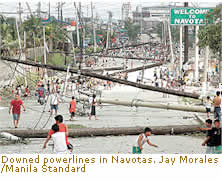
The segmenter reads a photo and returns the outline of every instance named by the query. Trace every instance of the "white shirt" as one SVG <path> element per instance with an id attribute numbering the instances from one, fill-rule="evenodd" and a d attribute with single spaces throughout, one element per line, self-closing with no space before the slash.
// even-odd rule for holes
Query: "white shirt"
<path id="1" fill-rule="evenodd" d="M 50 104 L 53 105 L 57 105 L 58 103 L 58 98 L 59 100 L 58 94 L 54 93 L 55 94 L 51 94 L 50 97 Z"/>
<path id="2" fill-rule="evenodd" d="M 57 153 L 67 153 L 67 149 L 66 140 L 65 132 L 57 132 L 55 133 L 51 136 L 51 137 L 53 141 L 54 145 L 54 152 Z"/>
<path id="3" fill-rule="evenodd" d="M 92 105 L 93 103 L 93 98 L 91 96 L 89 99 L 89 104 Z M 97 103 L 96 97 L 94 100 L 95 103 Z"/>
<path id="4" fill-rule="evenodd" d="M 210 100 L 206 100 L 205 107 L 207 108 L 211 108 L 211 101 Z"/>
<path id="5" fill-rule="evenodd" d="M 139 147 L 139 145 L 138 140 L 139 142 L 139 137 L 142 135 L 143 137 L 141 141 L 141 145 L 143 146 L 149 139 L 150 141 L 150 137 L 148 136 L 146 137 L 144 133 L 143 134 L 139 135 L 137 139 L 136 144 L 136 145 L 134 146 Z"/>
<path id="6" fill-rule="evenodd" d="M 72 87 L 74 91 L 75 89 L 76 91 L 76 83 L 73 83 Z"/>

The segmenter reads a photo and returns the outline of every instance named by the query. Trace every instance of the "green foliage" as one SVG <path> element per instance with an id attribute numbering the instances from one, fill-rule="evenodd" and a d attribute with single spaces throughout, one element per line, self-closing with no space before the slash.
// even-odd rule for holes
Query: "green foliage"
<path id="1" fill-rule="evenodd" d="M 139 32 L 140 34 L 140 26 L 133 23 L 132 20 L 129 19 L 129 20 L 125 22 L 125 26 L 124 27 L 127 31 L 128 32 L 129 40 L 134 41 L 136 41 L 137 35 Z"/>
<path id="2" fill-rule="evenodd" d="M 64 55 L 59 53 L 55 53 L 55 54 L 48 56 L 47 61 L 48 64 L 59 66 L 64 66 L 65 60 L 65 56 Z"/>
<path id="3" fill-rule="evenodd" d="M 36 85 L 38 81 L 39 79 L 40 81 L 40 77 L 39 75 L 35 73 L 27 72 L 27 83 L 29 87 L 30 90 L 32 90 L 36 89 Z M 16 85 L 14 86 L 25 85 L 25 77 L 23 76 L 18 76 L 16 79 Z"/>
<path id="4" fill-rule="evenodd" d="M 219 54 L 222 49 L 222 40 L 221 36 L 222 32 L 221 33 L 222 21 L 221 23 L 222 18 L 221 11 L 222 5 L 218 6 L 212 11 L 214 12 L 210 12 L 206 17 L 209 23 L 213 18 L 213 24 L 208 23 L 206 26 L 200 28 L 198 35 L 199 39 L 199 46 L 203 48 L 207 46 L 209 46 L 212 51 L 217 55 L 219 55 Z"/>

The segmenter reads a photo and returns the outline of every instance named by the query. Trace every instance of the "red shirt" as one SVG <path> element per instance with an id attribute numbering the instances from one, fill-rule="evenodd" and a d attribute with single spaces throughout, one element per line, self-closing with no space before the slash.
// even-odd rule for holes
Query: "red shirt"
<path id="1" fill-rule="evenodd" d="M 66 132 L 66 125 L 62 123 L 60 123 L 58 124 L 59 128 L 59 132 Z M 48 134 L 51 138 L 52 133 L 53 135 L 54 133 L 54 131 L 51 129 Z M 66 144 L 69 145 L 68 138 L 66 135 Z"/>
<path id="2" fill-rule="evenodd" d="M 76 110 L 76 102 L 75 101 L 71 101 L 70 104 L 70 110 L 69 108 L 70 113 L 74 112 L 75 114 Z"/>
<path id="3" fill-rule="evenodd" d="M 20 114 L 21 106 L 23 104 L 22 100 L 15 100 L 15 99 L 11 101 L 11 105 L 13 106 L 12 113 L 15 114 Z"/>

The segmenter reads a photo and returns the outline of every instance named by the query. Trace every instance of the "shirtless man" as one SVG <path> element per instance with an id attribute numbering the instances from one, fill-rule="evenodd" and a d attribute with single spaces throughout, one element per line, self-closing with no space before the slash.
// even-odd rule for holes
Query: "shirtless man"
<path id="1" fill-rule="evenodd" d="M 221 102 L 220 93 L 218 90 L 216 93 L 216 96 L 213 101 L 214 105 L 214 119 L 218 119 L 220 122 L 221 118 L 221 106 L 220 108 Z"/>

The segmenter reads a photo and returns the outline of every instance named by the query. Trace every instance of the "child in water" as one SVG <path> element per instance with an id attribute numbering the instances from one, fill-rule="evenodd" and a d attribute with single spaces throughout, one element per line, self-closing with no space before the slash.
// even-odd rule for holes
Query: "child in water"
<path id="1" fill-rule="evenodd" d="M 143 149 L 143 145 L 147 142 L 150 146 L 157 147 L 158 147 L 157 145 L 153 144 L 150 142 L 150 138 L 152 131 L 151 129 L 147 127 L 147 128 L 144 129 L 144 133 L 141 133 L 138 137 L 136 143 L 135 147 L 134 145 L 133 148 L 133 154 L 141 154 Z"/>

